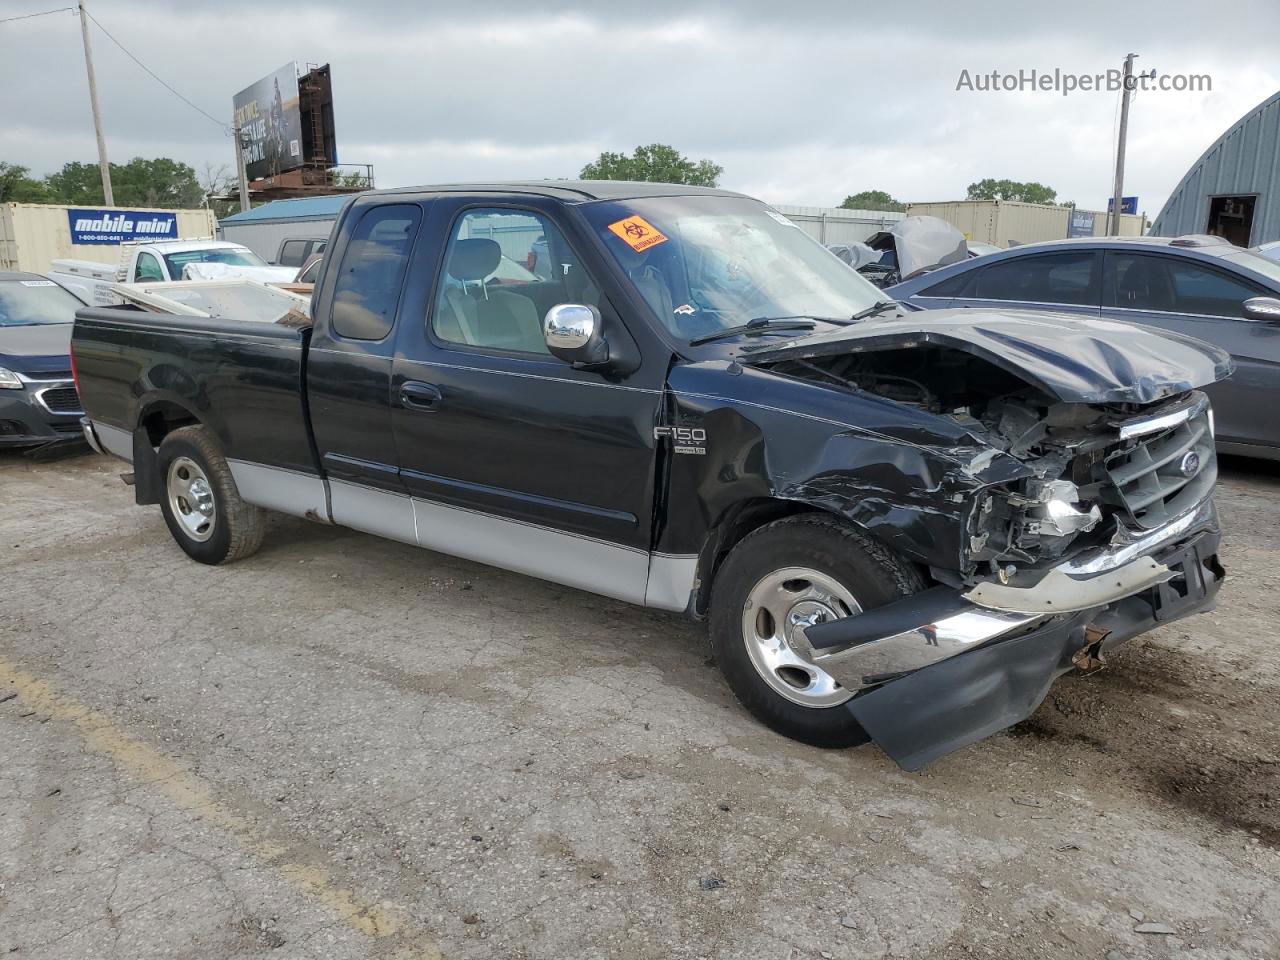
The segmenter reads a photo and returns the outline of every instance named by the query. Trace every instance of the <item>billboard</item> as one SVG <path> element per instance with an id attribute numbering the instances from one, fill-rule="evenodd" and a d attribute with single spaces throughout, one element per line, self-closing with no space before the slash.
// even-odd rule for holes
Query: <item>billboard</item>
<path id="1" fill-rule="evenodd" d="M 237 94 L 233 99 L 235 121 L 241 132 L 241 146 L 247 178 L 253 180 L 271 177 L 303 166 L 302 129 L 297 64 L 291 62 Z"/>
<path id="2" fill-rule="evenodd" d="M 1130 197 L 1121 196 L 1121 214 L 1137 215 L 1138 209 L 1138 197 L 1134 196 Z M 1115 203 L 1113 197 L 1108 200 L 1107 210 L 1108 216 L 1113 215 Z"/>
<path id="3" fill-rule="evenodd" d="M 125 211 L 106 209 L 93 209 L 73 208 L 67 210 L 69 232 L 72 244 L 80 245 L 107 244 L 118 244 L 124 241 L 153 239 L 158 240 L 174 239 L 178 237 L 176 213 L 171 211 Z"/>
<path id="4" fill-rule="evenodd" d="M 1086 211 L 1073 208 L 1070 215 L 1068 237 L 1072 238 L 1085 237 L 1090 237 L 1094 236 L 1096 214 L 1091 211 Z"/>

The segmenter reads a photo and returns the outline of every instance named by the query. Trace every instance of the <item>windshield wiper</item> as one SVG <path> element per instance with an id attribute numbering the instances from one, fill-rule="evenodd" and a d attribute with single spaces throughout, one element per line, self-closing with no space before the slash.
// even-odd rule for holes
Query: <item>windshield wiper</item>
<path id="1" fill-rule="evenodd" d="M 900 304 L 895 300 L 877 301 L 871 306 L 855 314 L 849 318 L 849 322 L 856 322 L 874 316 L 891 308 L 897 308 Z"/>
<path id="2" fill-rule="evenodd" d="M 689 341 L 690 345 L 694 346 L 742 335 L 754 335 L 776 331 L 813 329 L 817 324 L 812 319 L 802 316 L 757 317 L 744 324 L 728 327 L 718 331 L 694 338 Z"/>

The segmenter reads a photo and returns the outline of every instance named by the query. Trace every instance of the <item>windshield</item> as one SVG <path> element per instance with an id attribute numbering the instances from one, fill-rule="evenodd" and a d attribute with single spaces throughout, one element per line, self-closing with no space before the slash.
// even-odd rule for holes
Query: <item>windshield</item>
<path id="1" fill-rule="evenodd" d="M 75 311 L 84 304 L 73 295 L 52 281 L 35 279 L 0 282 L 0 327 L 45 324 L 70 323 L 74 320 Z"/>
<path id="2" fill-rule="evenodd" d="M 718 196 L 684 196 L 590 203 L 581 209 L 633 285 L 672 334 L 687 341 L 764 318 L 810 318 L 843 322 L 884 298 L 880 291 L 780 214 L 752 199 Z"/>
<path id="3" fill-rule="evenodd" d="M 164 256 L 171 278 L 182 278 L 184 266 L 191 263 L 214 263 L 238 266 L 260 267 L 268 265 L 264 260 L 247 248 L 209 248 L 171 253 Z"/>

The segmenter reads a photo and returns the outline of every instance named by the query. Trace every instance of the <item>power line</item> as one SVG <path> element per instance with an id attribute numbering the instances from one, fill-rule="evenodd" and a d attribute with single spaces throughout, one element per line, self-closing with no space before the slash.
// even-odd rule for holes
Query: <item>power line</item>
<path id="1" fill-rule="evenodd" d="M 39 17 L 64 12 L 73 11 L 77 8 L 71 7 L 63 7 L 50 10 L 34 13 L 0 19 L 0 24 Z"/>
<path id="2" fill-rule="evenodd" d="M 209 114 L 184 96 L 166 82 L 147 66 L 121 43 L 91 14 L 86 11 L 87 16 L 108 38 L 143 70 L 176 97 L 193 109 L 219 126 L 226 133 L 231 133 L 231 127 L 225 122 Z"/>

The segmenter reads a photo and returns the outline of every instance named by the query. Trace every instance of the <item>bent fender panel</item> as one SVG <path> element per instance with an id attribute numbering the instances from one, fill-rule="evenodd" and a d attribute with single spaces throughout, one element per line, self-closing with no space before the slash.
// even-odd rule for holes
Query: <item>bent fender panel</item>
<path id="1" fill-rule="evenodd" d="M 658 551 L 686 554 L 700 552 L 708 532 L 734 505 L 750 499 L 773 499 L 798 503 L 842 516 L 914 561 L 955 571 L 962 568 L 969 522 L 982 488 L 1022 476 L 1027 468 L 942 418 L 882 398 L 850 394 L 748 368 L 728 369 L 724 363 L 678 366 L 671 374 L 672 401 L 666 413 L 671 425 L 706 431 L 702 451 L 672 454 L 666 523 L 658 537 Z"/>

